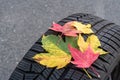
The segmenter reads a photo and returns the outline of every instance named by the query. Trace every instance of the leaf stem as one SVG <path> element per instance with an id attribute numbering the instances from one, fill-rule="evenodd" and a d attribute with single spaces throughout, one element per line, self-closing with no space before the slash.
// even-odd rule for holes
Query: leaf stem
<path id="1" fill-rule="evenodd" d="M 57 42 L 57 46 L 59 43 L 62 39 L 62 37 L 63 33 L 58 37 L 60 37 L 58 41 Z"/>
<path id="2" fill-rule="evenodd" d="M 90 67 L 93 71 L 98 77 L 99 78 L 100 78 L 100 74 L 96 71 L 94 67 L 90 66 L 92 67 Z"/>
<path id="3" fill-rule="evenodd" d="M 85 68 L 83 68 L 83 69 L 90 79 L 92 79 L 92 78 Z"/>

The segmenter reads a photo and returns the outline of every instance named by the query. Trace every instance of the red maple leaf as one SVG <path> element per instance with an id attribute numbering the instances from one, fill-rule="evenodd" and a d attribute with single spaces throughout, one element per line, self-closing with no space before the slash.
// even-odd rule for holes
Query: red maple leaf
<path id="1" fill-rule="evenodd" d="M 74 60 L 75 61 L 72 61 L 70 62 L 76 65 L 76 67 L 83 68 L 89 68 L 97 58 L 98 58 L 99 54 L 93 52 L 90 46 L 88 46 L 87 50 L 83 52 L 79 51 L 78 49 L 74 48 L 70 45 L 68 45 L 69 50 Z"/>
<path id="2" fill-rule="evenodd" d="M 51 26 L 54 26 L 49 29 L 59 32 L 63 32 L 61 33 L 67 36 L 74 36 L 74 37 L 78 35 L 76 34 L 81 32 L 77 30 L 72 26 L 70 26 L 71 22 L 69 22 L 62 26 L 54 22 L 53 21 L 53 25 Z"/>

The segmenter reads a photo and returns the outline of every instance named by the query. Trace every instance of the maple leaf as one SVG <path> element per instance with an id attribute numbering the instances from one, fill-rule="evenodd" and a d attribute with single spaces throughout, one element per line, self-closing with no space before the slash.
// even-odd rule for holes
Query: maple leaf
<path id="1" fill-rule="evenodd" d="M 71 56 L 67 54 L 60 55 L 62 56 L 55 54 L 57 55 L 53 55 L 52 53 L 47 54 L 43 53 L 39 54 L 38 54 L 33 57 L 34 60 L 39 63 L 47 67 L 54 68 L 52 67 L 57 67 L 57 69 L 63 68 L 65 66 L 70 62 L 71 58 Z"/>
<path id="2" fill-rule="evenodd" d="M 72 42 L 75 40 L 71 37 L 66 37 L 66 42 L 65 42 L 62 40 L 60 41 L 58 45 L 57 44 L 58 39 L 59 41 L 59 37 L 54 35 L 50 35 L 46 36 L 43 36 L 42 39 L 42 47 L 49 53 L 44 53 L 36 54 L 33 58 L 34 60 L 40 64 L 44 65 L 48 67 L 57 67 L 57 69 L 59 69 L 65 66 L 69 63 L 70 63 L 71 59 L 71 56 L 68 49 L 67 44 Z M 70 45 L 75 46 L 77 45 L 77 40 L 77 39 L 75 39 L 76 41 L 75 41 L 76 43 Z"/>
<path id="3" fill-rule="evenodd" d="M 94 33 L 91 28 L 91 24 L 82 24 L 81 22 L 75 21 L 71 21 L 71 26 L 75 27 L 76 29 L 82 33 L 87 34 Z"/>
<path id="4" fill-rule="evenodd" d="M 98 57 L 100 55 L 98 53 L 94 53 L 89 45 L 88 48 L 83 52 L 82 52 L 79 50 L 75 48 L 74 48 L 70 45 L 68 45 L 68 47 L 72 56 L 74 60 L 75 61 L 72 61 L 70 62 L 76 65 L 76 67 L 83 68 L 89 68 Z"/>
<path id="5" fill-rule="evenodd" d="M 79 47 L 82 52 L 84 52 L 88 47 L 89 44 L 90 46 L 95 53 L 98 53 L 102 55 L 102 54 L 106 54 L 108 52 L 106 52 L 100 48 L 98 48 L 102 45 L 101 44 L 97 36 L 93 35 L 88 36 L 87 40 L 85 41 L 83 37 L 80 35 L 79 34 L 78 45 Z"/>
<path id="6" fill-rule="evenodd" d="M 76 37 L 78 35 L 76 34 L 81 32 L 77 30 L 73 27 L 69 25 L 71 24 L 69 22 L 67 23 L 63 26 L 60 25 L 54 22 L 53 23 L 52 27 L 53 25 L 53 27 L 49 29 L 59 32 L 63 32 L 61 33 L 67 36 L 71 36 Z"/>

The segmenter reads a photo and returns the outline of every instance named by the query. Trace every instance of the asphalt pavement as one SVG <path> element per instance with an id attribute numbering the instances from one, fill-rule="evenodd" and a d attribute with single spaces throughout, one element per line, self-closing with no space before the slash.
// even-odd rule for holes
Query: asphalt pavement
<path id="1" fill-rule="evenodd" d="M 67 16 L 76 13 L 86 13 L 93 14 L 113 22 L 119 25 L 120 25 L 120 0 L 0 0 L 0 80 L 8 80 L 8 79 L 15 68 L 16 66 L 25 54 L 36 41 L 50 26 L 53 21 L 57 22 L 58 21 Z"/>

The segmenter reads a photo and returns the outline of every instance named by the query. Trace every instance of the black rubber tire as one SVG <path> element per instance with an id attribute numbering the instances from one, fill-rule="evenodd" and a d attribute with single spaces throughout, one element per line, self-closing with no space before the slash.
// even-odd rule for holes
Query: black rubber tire
<path id="1" fill-rule="evenodd" d="M 65 18 L 62 20 L 58 22 L 58 23 L 62 25 L 67 22 L 72 21 L 79 21 L 84 23 L 88 23 L 92 24 L 92 29 L 99 38 L 101 42 L 102 46 L 101 48 L 105 49 L 104 50 L 109 52 L 109 54 L 104 55 L 100 56 L 98 60 L 92 65 L 100 75 L 102 77 L 98 78 L 97 75 L 90 69 L 86 69 L 93 78 L 92 80 L 120 80 L 120 26 L 116 25 L 115 24 L 108 21 L 92 15 L 91 14 L 77 13 L 79 14 L 74 14 Z M 58 70 L 59 69 L 51 68 L 47 68 L 35 62 L 32 58 L 36 53 L 44 52 L 44 50 L 41 46 L 41 37 L 32 47 L 26 54 L 17 66 L 15 70 L 13 72 L 9 80 L 90 80 L 89 78 L 82 69 L 75 68 L 74 66 L 70 64 L 67 66 L 63 68 Z M 49 30 L 45 33 L 47 35 L 52 34 L 56 34 L 56 32 Z"/>

